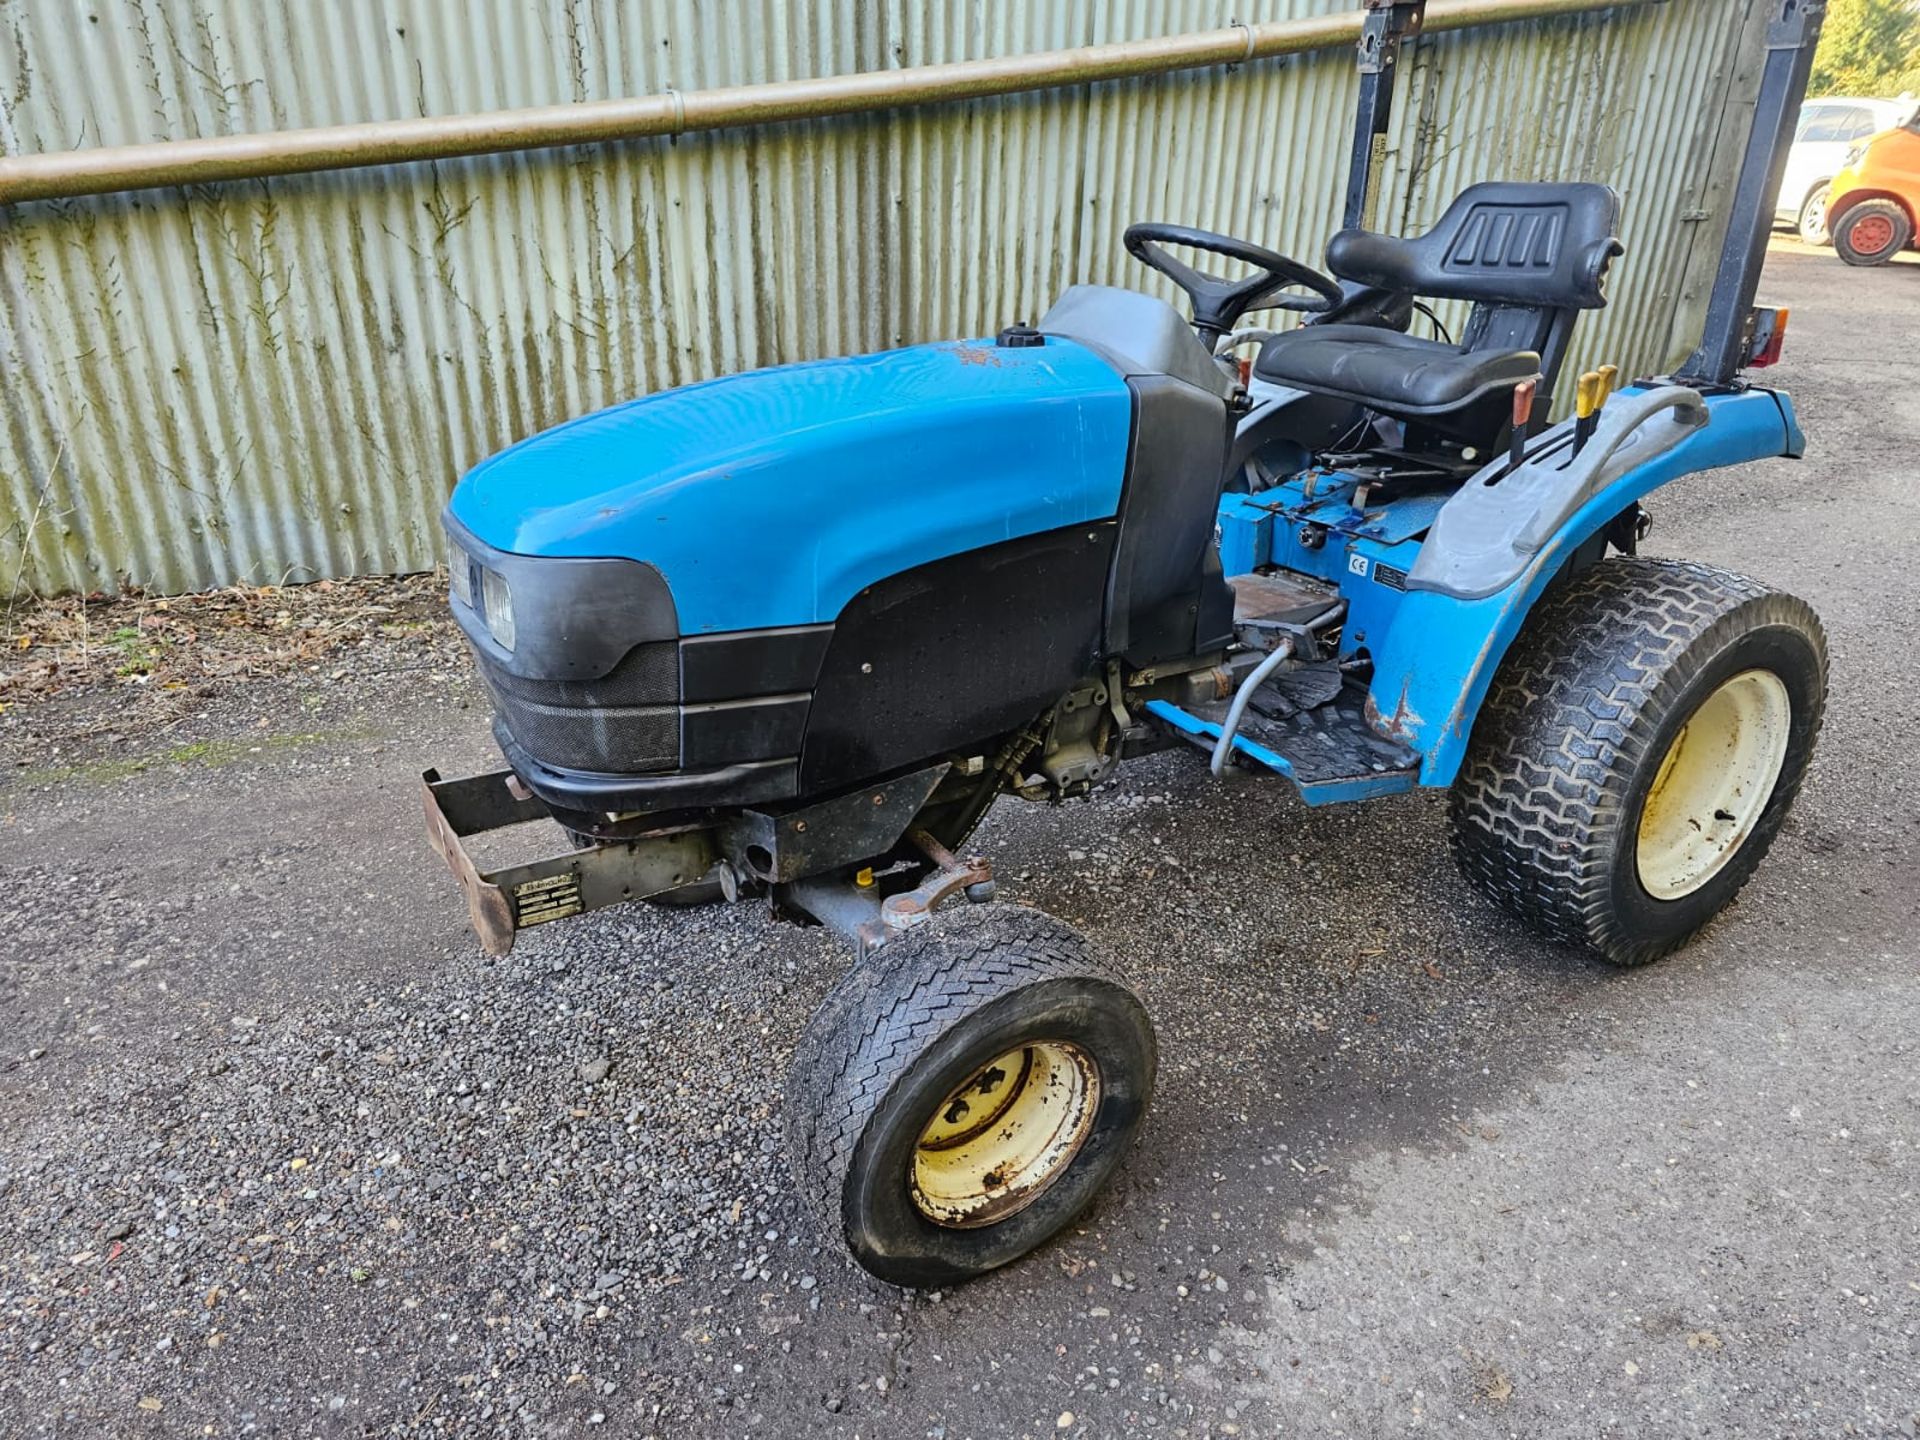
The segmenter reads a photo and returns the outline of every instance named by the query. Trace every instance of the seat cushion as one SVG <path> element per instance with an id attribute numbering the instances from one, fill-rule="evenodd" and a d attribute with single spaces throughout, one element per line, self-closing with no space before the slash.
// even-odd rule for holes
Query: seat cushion
<path id="1" fill-rule="evenodd" d="M 1540 356 L 1532 351 L 1475 351 L 1376 327 L 1349 325 L 1304 326 L 1266 341 L 1255 363 L 1254 374 L 1273 383 L 1352 400 L 1389 413 L 1416 416 L 1440 415 L 1472 405 L 1498 390 L 1509 389 L 1540 374 Z"/>

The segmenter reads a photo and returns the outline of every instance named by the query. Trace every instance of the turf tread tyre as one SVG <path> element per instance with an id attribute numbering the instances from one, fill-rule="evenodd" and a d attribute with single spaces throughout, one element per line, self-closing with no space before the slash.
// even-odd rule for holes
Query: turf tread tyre
<path id="1" fill-rule="evenodd" d="M 1734 895 L 1763 859 L 1803 780 L 1824 707 L 1827 665 L 1824 632 L 1807 604 L 1733 572 L 1686 561 L 1621 557 L 1593 565 L 1540 603 L 1493 681 L 1449 801 L 1450 844 L 1461 870 L 1484 892 L 1543 933 L 1624 966 L 1648 963 L 1682 945 Z M 1621 905 L 1622 870 L 1636 866 L 1634 841 L 1650 776 L 1714 668 L 1733 666 L 1756 634 L 1808 650 L 1780 777 L 1749 835 L 1714 878 L 1683 906 Z"/>
<path id="2" fill-rule="evenodd" d="M 865 963 L 853 966 L 826 996 L 796 1046 L 788 1076 L 785 1107 L 789 1148 L 798 1187 L 824 1232 L 855 1246 L 847 1231 L 842 1197 L 869 1124 L 913 1061 L 948 1032 L 986 1007 L 1047 981 L 1078 981 L 1111 988 L 1146 1019 L 1122 975 L 1069 926 L 1035 909 L 1001 903 L 952 907 L 890 942 Z M 1145 1026 L 1145 1090 L 1150 1093 L 1156 1059 L 1150 1024 Z"/>

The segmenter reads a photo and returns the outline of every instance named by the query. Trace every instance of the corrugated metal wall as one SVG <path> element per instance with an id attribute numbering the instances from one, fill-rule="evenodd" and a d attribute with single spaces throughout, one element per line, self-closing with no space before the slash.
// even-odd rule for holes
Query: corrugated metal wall
<path id="1" fill-rule="evenodd" d="M 1119 245 L 1129 220 L 1162 217 L 1247 236 L 1311 260 L 1337 225 L 1355 80 L 1347 52 L 874 116 L 646 142 L 30 205 L 0 211 L 0 361 L 7 377 L 0 447 L 0 586 L 186 588 L 425 568 L 438 557 L 437 512 L 456 475 L 490 450 L 564 417 L 646 390 L 763 364 L 973 333 L 1036 314 L 1072 280 L 1152 283 Z M 1041 50 L 1352 8 L 1351 0 L 441 0 L 265 5 L 249 0 L 10 0 L 0 13 L 0 146 L 14 153 L 682 90 Z M 1669 0 L 1668 4 L 1428 38 L 1410 53 L 1382 203 L 1382 225 L 1420 226 L 1473 178 L 1594 178 L 1625 192 L 1628 253 L 1604 321 L 1587 325 L 1578 353 L 1648 370 L 1679 358 L 1696 334 L 1761 57 L 1752 0 Z"/>

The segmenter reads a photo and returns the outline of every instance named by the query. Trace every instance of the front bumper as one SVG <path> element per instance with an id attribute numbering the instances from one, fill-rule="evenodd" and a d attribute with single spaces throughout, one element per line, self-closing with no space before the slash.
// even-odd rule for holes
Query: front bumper
<path id="1" fill-rule="evenodd" d="M 707 807 L 784 799 L 794 794 L 813 693 L 833 627 L 821 625 L 680 637 L 671 597 L 657 571 L 639 562 L 516 555 L 489 546 L 448 516 L 449 564 L 472 567 L 467 584 L 450 595 L 451 612 L 466 636 L 496 712 L 495 735 L 506 757 L 529 789 L 554 807 L 588 814 Z M 511 598 L 510 649 L 474 602 L 488 573 L 499 578 Z"/>
<path id="2" fill-rule="evenodd" d="M 703 770 L 672 770 L 654 775 L 590 770 L 555 765 L 538 758 L 518 739 L 502 717 L 496 717 L 492 731 L 505 760 L 529 791 L 554 809 L 586 816 L 637 812 L 655 815 L 664 811 L 755 804 L 793 798 L 798 794 L 799 756 L 733 763 Z"/>
<path id="3" fill-rule="evenodd" d="M 681 761 L 678 649 L 671 641 L 639 644 L 605 676 L 588 682 L 528 678 L 512 675 L 475 646 L 475 658 L 499 719 L 525 749 L 550 764 L 569 769 L 647 773 L 677 770 Z"/>

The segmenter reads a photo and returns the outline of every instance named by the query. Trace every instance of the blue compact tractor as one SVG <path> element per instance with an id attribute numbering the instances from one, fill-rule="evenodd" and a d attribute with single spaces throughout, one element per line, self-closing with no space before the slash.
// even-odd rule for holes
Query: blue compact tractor
<path id="1" fill-rule="evenodd" d="M 1000 796 L 1056 803 L 1086 795 L 1136 755 L 1191 747 L 1199 763 L 1283 778 L 1311 806 L 1447 787 L 1452 845 L 1466 876 L 1545 936 L 1631 967 L 1680 947 L 1729 902 L 1763 859 L 1808 771 L 1827 689 L 1826 645 L 1809 606 L 1740 574 L 1636 554 L 1654 491 L 1688 473 L 1802 451 L 1792 404 L 1742 373 L 1777 356 L 1786 314 L 1752 305 L 1781 160 L 1818 15 L 1771 56 L 1701 348 L 1678 373 L 1620 383 L 1602 370 L 1568 386 L 1571 416 L 1549 420 L 1579 317 L 1605 305 L 1621 200 L 1602 184 L 1474 184 L 1417 239 L 1346 228 L 1327 244 L 1324 273 L 1245 241 L 1170 225 L 1133 225 L 1126 247 L 1185 291 L 1191 314 L 1128 288 L 1075 285 L 1037 322 L 974 338 L 752 372 L 640 398 L 529 438 L 474 467 L 446 507 L 453 610 L 493 699 L 505 772 L 425 785 L 429 825 L 489 950 L 505 951 L 517 930 L 620 901 L 769 900 L 775 915 L 834 928 L 857 956 L 800 1041 L 786 1091 L 795 1173 L 826 1227 L 876 1276 L 944 1286 L 1017 1258 L 1068 1223 L 1118 1165 L 1153 1092 L 1157 1047 L 1146 1011 L 1115 968 L 1064 923 L 1003 899 L 967 840 Z M 540 818 L 559 822 L 575 848 L 531 865 L 482 874 L 462 837 Z M 1364 79 L 1362 130 L 1385 125 L 1378 65 Z M 1304 317 L 1281 334 L 1242 328 L 1248 314 L 1278 308 Z M 1232 261 L 1246 278 L 1222 280 L 1172 250 Z M 1457 339 L 1440 328 L 1436 300 L 1466 315 Z M 1352 192 L 1366 191 L 1364 132 Z M 1380 24 L 1419 7 L 1375 5 Z"/>

